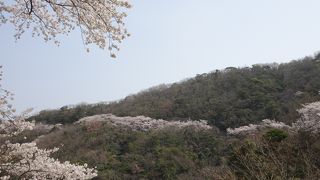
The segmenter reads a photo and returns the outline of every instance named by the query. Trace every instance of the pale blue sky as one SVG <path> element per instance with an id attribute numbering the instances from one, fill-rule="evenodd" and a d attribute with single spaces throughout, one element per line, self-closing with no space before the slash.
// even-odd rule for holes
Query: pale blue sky
<path id="1" fill-rule="evenodd" d="M 1 51 L 0 64 L 4 66 L 4 87 L 16 94 L 14 104 L 19 111 L 33 106 L 36 110 L 51 108 L 58 108 L 64 105 L 85 102 L 93 103 L 120 99 L 128 95 L 158 84 L 175 82 L 195 75 L 230 66 L 240 67 L 258 63 L 275 62 L 285 62 L 308 55 L 320 50 L 320 17 L 320 0 L 192 0 L 132 0 L 133 8 L 129 12 L 127 26 L 132 36 L 121 45 L 121 49 L 116 60 L 109 58 L 108 53 L 97 48 L 92 49 L 90 53 L 86 53 L 82 43 L 80 34 L 76 31 L 68 37 L 61 37 L 62 44 L 59 48 L 52 43 L 45 43 L 39 39 L 31 38 L 30 34 L 25 34 L 18 43 L 14 43 L 13 30 L 10 26 L 0 26 L 0 47 Z"/>

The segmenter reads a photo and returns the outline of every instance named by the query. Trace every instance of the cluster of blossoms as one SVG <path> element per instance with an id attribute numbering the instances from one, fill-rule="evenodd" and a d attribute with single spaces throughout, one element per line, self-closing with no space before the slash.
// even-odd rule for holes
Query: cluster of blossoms
<path id="1" fill-rule="evenodd" d="M 28 122 L 23 119 L 27 118 L 27 114 L 32 111 L 32 109 L 28 109 L 20 114 L 19 116 L 15 116 L 15 117 L 11 114 L 3 117 L 3 118 L 0 119 L 0 137 L 9 137 L 17 135 L 24 131 L 29 130 L 33 130 L 35 126 L 35 123 L 33 122 Z"/>
<path id="2" fill-rule="evenodd" d="M 15 111 L 15 109 L 13 109 L 11 104 L 9 104 L 9 100 L 13 100 L 13 94 L 11 93 L 7 90 L 2 88 L 1 83 L 0 85 L 0 118 L 6 119 L 10 118 Z M 3 74 L 2 70 L 2 66 L 0 66 L 0 81 L 2 78 L 2 74 Z M 0 23 L 1 21 L 1 10 L 0 12 Z M 1 0 L 0 1 L 0 6 L 1 4 Z"/>
<path id="3" fill-rule="evenodd" d="M 231 135 L 246 135 L 254 133 L 262 129 L 267 128 L 287 129 L 289 129 L 291 127 L 281 122 L 278 122 L 273 120 L 265 119 L 266 120 L 261 120 L 263 121 L 259 124 L 250 124 L 247 126 L 242 126 L 234 129 L 230 128 L 227 129 L 227 133 Z"/>
<path id="4" fill-rule="evenodd" d="M 301 115 L 301 116 L 294 124 L 293 122 L 292 128 L 297 131 L 302 130 L 300 129 L 305 130 L 313 133 L 317 133 L 320 132 L 320 101 L 318 102 L 316 102 L 304 105 L 303 108 L 299 109 L 298 111 Z"/>
<path id="5" fill-rule="evenodd" d="M 303 108 L 296 110 L 300 113 L 300 118 L 294 123 L 290 126 L 285 124 L 281 122 L 277 122 L 273 120 L 269 120 L 267 119 L 262 121 L 262 123 L 258 124 L 251 124 L 247 126 L 242 126 L 234 129 L 230 128 L 227 129 L 228 134 L 233 135 L 244 135 L 251 134 L 257 132 L 262 129 L 267 128 L 271 128 L 284 129 L 288 130 L 292 132 L 305 131 L 313 133 L 319 133 L 320 131 L 320 102 L 316 102 L 308 104 L 307 104 L 303 106 Z"/>
<path id="6" fill-rule="evenodd" d="M 47 150 L 39 149 L 34 142 L 28 143 L 11 143 L 7 141 L 2 145 L 0 147 L 0 179 L 8 179 L 12 178 L 25 179 L 90 179 L 98 175 L 95 169 L 88 168 L 86 164 L 82 166 L 80 165 L 75 165 L 68 162 L 64 162 L 62 163 L 59 161 L 50 157 L 50 155 L 58 150 L 58 148 Z M 1 135 L 6 137 L 19 134 L 21 132 L 28 129 L 30 130 L 34 128 L 34 124 L 20 120 L 15 121 L 1 120 L 0 125 L 2 131 Z"/>
<path id="7" fill-rule="evenodd" d="M 142 116 L 132 117 L 118 117 L 111 114 L 105 114 L 101 115 L 97 115 L 83 118 L 76 122 L 77 124 L 82 123 L 88 125 L 92 123 L 101 122 L 105 122 L 115 126 L 124 126 L 132 128 L 134 130 L 140 130 L 145 131 L 153 129 L 162 129 L 170 127 L 181 128 L 193 126 L 192 127 L 197 130 L 205 129 L 209 129 L 213 128 L 206 123 L 208 122 L 204 120 L 196 121 L 188 121 L 184 122 L 180 121 L 168 121 L 160 119 L 154 119 L 147 117 Z"/>
<path id="8" fill-rule="evenodd" d="M 51 153 L 58 151 L 57 148 L 49 150 L 45 150 L 37 148 L 36 143 L 28 143 L 18 144 L 20 143 L 12 144 L 7 142 L 0 147 L 2 153 L 4 153 L 7 155 L 1 157 L 0 173 L 9 174 L 13 177 L 21 178 L 26 179 L 90 179 L 98 175 L 94 169 L 87 168 L 87 165 L 81 166 L 72 164 L 67 161 L 62 163 L 57 160 L 50 157 Z M 0 177 L 4 179 L 11 177 L 8 174 L 4 177 Z"/>
<path id="9" fill-rule="evenodd" d="M 34 122 L 27 122 L 23 120 L 19 120 L 20 119 L 16 120 L 1 120 L 0 123 L 0 137 L 9 137 L 17 135 L 26 130 L 31 130 L 33 129 L 35 125 Z"/>
<path id="10" fill-rule="evenodd" d="M 83 41 L 85 45 L 91 44 L 95 44 L 103 49 L 108 48 L 110 51 L 112 57 L 115 57 L 113 50 L 119 50 L 118 44 L 122 42 L 129 35 L 125 27 L 124 19 L 127 15 L 124 11 L 132 6 L 125 0 L 88 0 L 84 1 L 74 0 L 17 0 L 9 3 L 8 1 L 0 0 L 0 25 L 9 22 L 14 25 L 16 31 L 15 38 L 19 40 L 21 36 L 26 30 L 30 29 L 33 35 L 41 36 L 46 42 L 51 40 L 58 44 L 60 43 L 56 38 L 57 35 L 62 34 L 68 34 L 77 27 L 79 27 Z"/>
<path id="11" fill-rule="evenodd" d="M 86 164 L 82 166 L 80 165 L 75 165 L 68 162 L 64 162 L 62 163 L 59 161 L 50 157 L 50 155 L 58 150 L 58 148 L 53 149 L 49 150 L 39 149 L 34 142 L 28 143 L 11 143 L 7 141 L 0 146 L 0 179 L 18 178 L 19 179 L 90 179 L 98 175 L 95 169 L 88 168 Z M 13 135 L 17 135 L 25 130 L 31 130 L 35 127 L 34 123 L 26 122 L 23 120 L 1 120 L 0 125 L 1 133 L 2 137 L 9 137 Z"/>

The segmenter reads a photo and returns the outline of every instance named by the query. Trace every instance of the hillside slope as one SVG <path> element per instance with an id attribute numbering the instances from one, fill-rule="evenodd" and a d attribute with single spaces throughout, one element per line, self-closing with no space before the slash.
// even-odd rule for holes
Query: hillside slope
<path id="1" fill-rule="evenodd" d="M 255 123 L 267 118 L 290 123 L 297 117 L 296 109 L 303 103 L 320 100 L 319 89 L 320 91 L 320 55 L 313 57 L 307 57 L 303 59 L 283 64 L 276 64 L 254 65 L 250 68 L 236 68 L 230 67 L 220 71 L 218 70 L 197 76 L 188 80 L 170 85 L 161 85 L 127 97 L 119 101 L 108 104 L 80 105 L 71 108 L 67 107 L 63 107 L 57 110 L 48 110 L 42 111 L 37 115 L 30 118 L 38 121 L 52 123 L 72 123 L 83 117 L 92 115 L 110 113 L 120 116 L 135 116 L 142 115 L 154 118 L 171 120 L 172 119 L 205 119 L 211 124 L 223 129 L 230 127 L 235 127 L 251 123 Z"/>

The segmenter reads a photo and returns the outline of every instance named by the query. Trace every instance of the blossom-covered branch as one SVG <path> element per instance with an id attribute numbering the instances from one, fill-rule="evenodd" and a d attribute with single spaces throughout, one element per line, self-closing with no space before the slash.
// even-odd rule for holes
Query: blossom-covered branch
<path id="1" fill-rule="evenodd" d="M 15 120 L 1 120 L 0 123 L 0 137 L 9 137 L 17 135 L 26 130 L 31 130 L 33 129 L 35 125 L 34 122 L 27 122 L 23 120 L 19 119 Z"/>
<path id="2" fill-rule="evenodd" d="M 2 153 L 5 153 L 5 158 L 2 158 L 1 161 L 0 170 L 4 173 L 8 174 L 13 177 L 17 177 L 20 179 L 78 179 L 90 179 L 97 176 L 96 170 L 87 167 L 87 165 L 81 166 L 72 164 L 67 161 L 62 163 L 59 161 L 50 157 L 51 153 L 58 151 L 58 148 L 47 150 L 38 148 L 35 143 L 12 144 L 8 142 L 0 147 Z"/>
<path id="3" fill-rule="evenodd" d="M 124 11 L 132 6 L 125 0 L 53 0 L 15 0 L 12 2 L 8 3 L 2 0 L 0 0 L 0 25 L 9 22 L 13 24 L 16 30 L 15 38 L 20 39 L 21 35 L 29 28 L 32 32 L 32 36 L 41 36 L 46 41 L 52 40 L 57 44 L 61 43 L 56 38 L 57 35 L 62 34 L 68 34 L 77 27 L 79 27 L 84 45 L 95 44 L 103 49 L 109 49 L 111 57 L 115 57 L 114 50 L 119 50 L 118 44 L 122 42 L 129 34 L 125 27 L 124 19 L 127 15 Z"/>
<path id="4" fill-rule="evenodd" d="M 11 119 L 15 110 L 9 102 L 11 100 L 13 100 L 13 94 L 9 91 L 5 89 L 2 88 L 1 82 L 3 74 L 2 70 L 2 66 L 0 66 L 0 120 L 7 119 Z M 1 12 L 0 14 L 0 22 L 1 20 Z M 0 1 L 0 6 L 1 4 L 1 0 Z"/>

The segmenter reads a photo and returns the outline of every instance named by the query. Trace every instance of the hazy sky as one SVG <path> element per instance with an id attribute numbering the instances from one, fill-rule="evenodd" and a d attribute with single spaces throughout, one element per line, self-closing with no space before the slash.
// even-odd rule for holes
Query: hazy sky
<path id="1" fill-rule="evenodd" d="M 173 82 L 217 69 L 222 69 L 229 66 L 241 67 L 258 63 L 275 62 L 285 62 L 308 55 L 320 50 L 320 0 L 190 0 L 132 0 L 133 7 L 130 11 L 127 20 L 127 26 L 132 36 L 121 45 L 121 49 L 116 60 L 109 58 L 108 53 L 97 48 L 92 49 L 90 53 L 86 53 L 79 33 L 75 32 L 67 37 L 61 37 L 62 44 L 59 48 L 52 43 L 45 43 L 40 39 L 31 38 L 30 34 L 25 34 L 18 44 L 14 42 L 12 26 L 0 26 L 0 65 L 4 65 L 4 87 L 15 93 L 14 105 L 19 111 L 33 106 L 37 110 L 49 108 L 57 108 L 65 105 L 83 102 L 94 102 L 116 100 L 154 85 Z"/>

